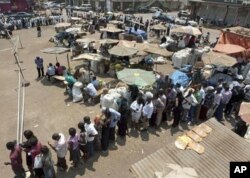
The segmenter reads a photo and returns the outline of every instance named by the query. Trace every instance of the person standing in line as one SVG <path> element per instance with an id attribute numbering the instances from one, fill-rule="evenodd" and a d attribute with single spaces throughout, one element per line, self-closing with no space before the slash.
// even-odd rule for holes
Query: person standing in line
<path id="1" fill-rule="evenodd" d="M 6 144 L 6 148 L 11 151 L 10 152 L 9 159 L 10 157 L 10 162 L 6 162 L 3 164 L 7 165 L 11 165 L 13 171 L 15 175 L 15 178 L 24 178 L 26 177 L 24 167 L 23 169 L 22 160 L 22 153 L 21 155 L 22 150 L 20 146 L 15 142 L 17 141 L 11 141 L 13 142 L 9 142 Z"/>
<path id="2" fill-rule="evenodd" d="M 67 166 L 65 157 L 67 153 L 67 143 L 65 137 L 62 133 L 54 133 L 52 136 L 52 138 L 55 142 L 53 146 L 49 141 L 48 144 L 57 154 L 57 162 L 56 166 L 60 169 L 64 170 L 65 171 L 67 170 L 68 166 Z"/>
<path id="3" fill-rule="evenodd" d="M 222 107 L 221 109 L 222 104 L 221 106 L 222 94 L 221 95 L 222 88 L 220 87 L 218 87 L 215 94 L 214 100 L 214 104 L 212 108 L 213 111 L 216 111 L 213 113 L 215 118 L 218 119 L 218 118 L 221 113 L 221 111 Z M 222 112 L 223 114 L 223 111 Z"/>
<path id="4" fill-rule="evenodd" d="M 132 127 L 136 127 L 137 129 L 139 121 L 140 120 L 143 106 L 143 98 L 141 97 L 137 97 L 137 99 L 130 105 L 131 113 L 131 122 L 132 120 L 131 125 Z"/>
<path id="5" fill-rule="evenodd" d="M 163 89 L 159 89 L 157 96 L 156 109 L 157 113 L 156 120 L 156 127 L 159 127 L 162 121 L 163 113 L 164 110 L 166 106 L 166 97 L 164 93 Z"/>
<path id="6" fill-rule="evenodd" d="M 85 128 L 84 124 L 85 126 L 84 122 L 79 122 L 78 125 L 79 130 L 80 128 L 79 141 L 79 149 L 82 153 L 81 159 L 82 158 L 85 162 L 87 159 L 87 150 L 86 146 L 87 142 L 86 136 L 87 137 Z"/>
<path id="7" fill-rule="evenodd" d="M 127 122 L 129 115 L 129 106 L 127 100 L 124 102 L 123 102 L 119 108 L 119 112 L 121 115 L 121 117 L 119 121 L 118 122 L 118 135 L 123 138 L 127 135 L 125 134 L 129 134 L 128 131 Z"/>
<path id="8" fill-rule="evenodd" d="M 87 144 L 86 145 L 88 153 L 88 157 L 92 157 L 94 153 L 94 141 L 95 137 L 98 133 L 95 128 L 93 122 L 92 124 L 89 116 L 85 116 L 84 119 L 84 121 L 85 125 L 84 125 L 86 133 Z"/>
<path id="9" fill-rule="evenodd" d="M 80 161 L 80 157 L 79 144 L 79 138 L 76 132 L 76 129 L 74 128 L 70 128 L 69 130 L 69 134 L 70 136 L 68 140 L 68 147 L 70 154 L 70 161 L 74 162 L 73 163 L 73 167 L 77 167 Z"/>
<path id="10" fill-rule="evenodd" d="M 31 130 L 25 130 L 24 132 L 24 136 L 27 140 L 21 144 L 19 145 L 22 147 L 26 154 L 26 162 L 28 169 L 30 172 L 31 176 L 34 176 L 33 166 L 33 162 L 32 157 L 30 153 L 31 149 L 31 143 L 32 139 L 37 139 L 36 137 Z"/>
<path id="11" fill-rule="evenodd" d="M 229 102 L 232 96 L 232 92 L 231 92 L 228 84 L 225 84 L 224 87 L 224 91 L 222 91 L 222 93 L 221 106 L 218 106 L 222 108 L 221 109 L 217 118 L 217 120 L 222 121 L 223 119 L 223 113 L 226 106 Z"/>
<path id="12" fill-rule="evenodd" d="M 109 141 L 110 139 L 113 143 L 115 140 L 115 129 L 119 120 L 120 120 L 121 116 L 121 114 L 113 109 L 111 108 L 105 108 L 107 109 L 103 109 L 102 112 L 105 115 L 106 119 L 110 119 L 109 132 Z"/>
<path id="13" fill-rule="evenodd" d="M 153 113 L 154 107 L 152 101 L 153 96 L 152 95 L 151 93 L 149 94 L 146 93 L 146 102 L 144 106 L 142 111 L 143 123 L 143 129 L 140 131 L 147 131 L 148 127 L 148 124 L 151 117 Z"/>
<path id="14" fill-rule="evenodd" d="M 42 158 L 41 157 L 42 161 L 42 166 L 44 174 L 44 178 L 53 178 L 57 177 L 55 175 L 54 165 L 53 167 L 54 164 L 52 158 L 51 153 L 48 147 L 46 146 L 42 146 L 41 150 Z"/>
<path id="15" fill-rule="evenodd" d="M 177 127 L 179 125 L 179 121 L 181 120 L 183 108 L 182 106 L 183 98 L 184 100 L 182 92 L 178 92 L 177 94 L 175 108 L 174 106 L 173 113 L 173 122 L 172 127 Z"/>
<path id="16" fill-rule="evenodd" d="M 37 37 L 41 37 L 41 29 L 40 24 L 38 24 L 37 29 Z"/>
<path id="17" fill-rule="evenodd" d="M 184 99 L 182 104 L 183 110 L 182 121 L 188 121 L 188 125 L 192 125 L 190 124 L 194 122 L 194 109 L 198 102 L 197 101 L 193 94 L 194 93 L 194 89 L 190 88 L 186 94 L 185 93 Z"/>
<path id="18" fill-rule="evenodd" d="M 100 120 L 102 126 L 101 135 L 102 133 L 101 138 L 101 142 L 102 152 L 105 153 L 108 151 L 109 143 L 109 131 L 110 123 L 110 119 L 105 118 Z M 101 117 L 102 119 L 102 116 Z"/>
<path id="19" fill-rule="evenodd" d="M 37 69 L 38 73 L 38 77 L 36 78 L 40 78 L 41 76 L 44 77 L 44 72 L 43 59 L 40 57 L 36 57 L 35 62 Z"/>

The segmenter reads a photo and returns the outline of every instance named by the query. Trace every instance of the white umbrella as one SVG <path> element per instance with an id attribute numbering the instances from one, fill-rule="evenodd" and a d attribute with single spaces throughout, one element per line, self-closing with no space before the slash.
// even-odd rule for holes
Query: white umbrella
<path id="1" fill-rule="evenodd" d="M 187 34 L 195 36 L 201 35 L 202 34 L 200 30 L 197 28 L 190 26 L 184 26 L 182 27 L 176 28 L 172 30 L 171 29 L 171 33 L 180 33 Z"/>
<path id="2" fill-rule="evenodd" d="M 66 28 L 71 26 L 71 24 L 69 23 L 59 23 L 55 25 L 55 28 L 61 28 L 65 27 Z"/>
<path id="3" fill-rule="evenodd" d="M 73 61 L 82 60 L 97 61 L 100 61 L 102 59 L 106 59 L 106 58 L 99 54 L 87 53 L 83 53 L 85 54 L 80 54 L 80 55 L 74 58 L 73 57 Z"/>

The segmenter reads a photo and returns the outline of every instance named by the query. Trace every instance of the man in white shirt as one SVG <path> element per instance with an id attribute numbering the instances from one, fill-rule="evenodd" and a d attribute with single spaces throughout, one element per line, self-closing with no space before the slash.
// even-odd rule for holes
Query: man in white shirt
<path id="1" fill-rule="evenodd" d="M 65 137 L 62 133 L 54 133 L 52 136 L 52 138 L 55 142 L 53 146 L 49 141 L 48 144 L 57 154 L 57 164 L 55 165 L 59 166 L 57 167 L 63 169 L 65 171 L 67 170 L 68 166 L 67 166 L 65 157 L 67 153 L 68 147 L 67 148 L 67 143 Z"/>
<path id="2" fill-rule="evenodd" d="M 93 123 L 91 123 L 90 118 L 89 116 L 85 116 L 84 119 L 85 127 L 86 135 L 87 143 L 86 145 L 88 153 L 88 157 L 89 157 L 93 156 L 94 152 L 94 146 L 93 144 L 95 137 L 98 133 L 96 129 L 95 128 Z"/>
<path id="3" fill-rule="evenodd" d="M 151 117 L 153 113 L 153 106 L 152 99 L 153 97 L 148 95 L 146 99 L 146 102 L 144 106 L 142 111 L 143 121 L 143 127 L 142 131 L 147 131 L 149 119 L 151 119 Z"/>

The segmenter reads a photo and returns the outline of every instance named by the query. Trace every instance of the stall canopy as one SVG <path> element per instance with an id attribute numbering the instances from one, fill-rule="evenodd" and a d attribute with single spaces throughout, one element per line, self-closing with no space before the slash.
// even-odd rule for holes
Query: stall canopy
<path id="1" fill-rule="evenodd" d="M 119 43 L 119 40 L 111 39 L 101 39 L 103 40 L 99 40 L 100 44 L 114 44 Z"/>
<path id="2" fill-rule="evenodd" d="M 227 54 L 234 54 L 244 52 L 246 49 L 243 47 L 238 45 L 232 44 L 217 44 L 213 50 L 216 51 Z"/>
<path id="3" fill-rule="evenodd" d="M 235 64 L 236 63 L 236 59 L 235 58 L 222 53 L 221 53 L 210 51 L 209 53 L 205 53 L 202 55 L 202 59 L 205 64 L 210 64 L 226 66 L 231 66 Z"/>
<path id="4" fill-rule="evenodd" d="M 168 51 L 164 48 L 157 47 L 153 46 L 149 47 L 148 47 L 143 50 L 146 52 L 152 54 L 154 54 L 165 57 L 170 57 L 173 53 Z"/>
<path id="5" fill-rule="evenodd" d="M 41 50 L 41 52 L 49 54 L 62 54 L 70 51 L 70 49 L 69 48 L 57 47 L 50 47 L 52 48 L 48 48 Z"/>
<path id="6" fill-rule="evenodd" d="M 165 26 L 161 24 L 158 24 L 153 26 L 152 25 L 151 29 L 156 30 L 166 30 L 167 29 L 166 26 Z"/>
<path id="7" fill-rule="evenodd" d="M 85 38 L 81 39 L 77 39 L 76 42 L 79 43 L 88 43 L 95 42 L 95 40 L 90 38 Z"/>
<path id="8" fill-rule="evenodd" d="M 108 59 L 99 54 L 87 53 L 83 53 L 85 54 L 80 54 L 80 55 L 74 58 L 73 57 L 73 61 L 83 60 L 94 61 L 100 61 L 102 59 Z"/>
<path id="9" fill-rule="evenodd" d="M 139 87 L 144 87 L 153 85 L 156 79 L 156 78 L 152 71 L 147 71 L 139 69 L 124 69 L 121 71 L 117 72 L 117 75 L 118 79 L 122 81 L 127 84 L 132 85 L 137 85 Z"/>
<path id="10" fill-rule="evenodd" d="M 239 45 L 246 49 L 250 49 L 250 29 L 241 27 L 233 27 L 231 28 L 227 28 L 222 30 L 218 41 L 218 44 L 232 44 Z"/>
<path id="11" fill-rule="evenodd" d="M 125 56 L 131 56 L 137 53 L 138 51 L 137 49 L 128 47 L 119 46 L 115 46 L 107 51 L 109 51 L 109 54 L 116 56 L 124 57 Z"/>
<path id="12" fill-rule="evenodd" d="M 176 33 L 187 34 L 195 36 L 201 35 L 202 34 L 201 31 L 197 28 L 190 26 L 183 26 L 181 27 L 176 28 L 172 30 L 171 29 L 171 33 Z"/>

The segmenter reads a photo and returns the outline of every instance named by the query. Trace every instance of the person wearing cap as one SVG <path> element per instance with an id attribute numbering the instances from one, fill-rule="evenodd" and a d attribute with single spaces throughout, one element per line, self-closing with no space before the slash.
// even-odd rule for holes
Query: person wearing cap
<path id="1" fill-rule="evenodd" d="M 44 72 L 43 59 L 40 57 L 36 57 L 35 62 L 38 73 L 38 77 L 36 78 L 40 78 L 42 76 L 43 77 L 44 76 Z"/>
<path id="2" fill-rule="evenodd" d="M 7 165 L 11 165 L 11 167 L 14 173 L 16 178 L 24 178 L 26 177 L 24 167 L 23 169 L 22 160 L 22 150 L 20 146 L 15 142 L 17 141 L 11 141 L 6 144 L 6 148 L 10 151 L 9 159 L 10 157 L 10 162 L 6 162 L 3 164 Z"/>
<path id="3" fill-rule="evenodd" d="M 184 121 L 188 120 L 188 125 L 190 125 L 194 120 L 193 121 L 194 117 L 193 116 L 194 108 L 198 103 L 196 99 L 193 94 L 194 93 L 194 89 L 192 88 L 190 88 L 186 94 L 185 93 L 184 98 L 182 104 L 183 110 L 182 121 Z"/>
<path id="4" fill-rule="evenodd" d="M 68 166 L 67 166 L 65 157 L 67 153 L 67 143 L 65 137 L 62 133 L 54 133 L 52 136 L 53 141 L 54 139 L 54 144 L 52 145 L 49 141 L 48 144 L 56 153 L 57 155 L 57 162 L 56 166 L 60 169 L 65 170 L 67 170 Z"/>
<path id="5" fill-rule="evenodd" d="M 87 142 L 86 146 L 88 154 L 88 157 L 92 157 L 94 153 L 94 141 L 95 137 L 98 133 L 96 129 L 95 128 L 93 122 L 92 124 L 89 116 L 85 116 L 83 120 L 84 120 L 84 125 L 86 133 L 86 138 Z"/>
<path id="6" fill-rule="evenodd" d="M 153 113 L 154 107 L 152 102 L 153 96 L 148 94 L 147 98 L 146 99 L 145 105 L 143 107 L 142 111 L 143 123 L 143 127 L 142 131 L 147 131 L 148 127 L 149 120 L 151 119 Z"/>
<path id="7" fill-rule="evenodd" d="M 109 140 L 114 141 L 115 141 L 115 129 L 117 124 L 121 117 L 121 114 L 115 110 L 111 108 L 105 108 L 107 109 L 103 109 L 102 112 L 105 116 L 107 120 L 110 120 L 109 129 Z"/>

